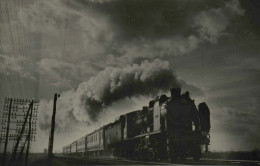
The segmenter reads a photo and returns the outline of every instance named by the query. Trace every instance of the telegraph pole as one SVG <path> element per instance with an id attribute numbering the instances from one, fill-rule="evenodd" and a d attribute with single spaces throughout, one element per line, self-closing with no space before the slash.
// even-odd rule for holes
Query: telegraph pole
<path id="1" fill-rule="evenodd" d="M 11 111 L 12 101 L 12 97 L 10 100 L 9 110 L 8 117 L 7 126 L 6 133 L 5 144 L 4 148 L 3 161 L 3 165 L 5 165 L 6 158 L 6 154 L 8 143 L 8 141 L 9 137 L 8 139 L 9 132 L 10 118 Z"/>
<path id="2" fill-rule="evenodd" d="M 32 112 L 33 106 L 33 100 L 30 104 L 26 114 L 25 120 L 24 120 L 22 128 L 18 136 L 17 141 L 15 145 L 13 153 L 11 159 L 11 161 L 15 161 L 16 159 L 16 155 L 18 147 L 23 135 L 27 121 L 30 111 Z M 30 124 L 29 124 L 30 126 L 29 127 L 32 125 Z M 31 121 L 31 118 L 30 119 Z"/>
<path id="3" fill-rule="evenodd" d="M 15 145 L 11 157 L 10 161 L 8 163 L 9 166 L 12 165 L 16 165 L 17 163 L 16 157 L 18 149 L 19 149 L 19 144 L 24 141 L 24 136 L 26 136 L 25 130 L 29 129 L 30 141 L 25 138 L 24 147 L 26 142 L 30 148 L 30 143 L 27 143 L 33 140 L 33 137 L 35 142 L 35 138 L 36 130 L 32 125 L 32 124 L 36 124 L 37 117 L 37 113 L 38 105 L 39 101 L 32 100 L 32 101 L 28 100 L 11 98 L 6 98 L 5 101 L 2 118 L 3 118 L 1 125 L 3 125 L 0 137 L 1 140 L 5 141 L 5 146 L 3 156 L 3 162 L 0 164 L 7 165 L 7 158 L 8 145 L 9 139 L 14 141 Z M 26 126 L 28 121 L 27 118 L 30 118 L 29 126 Z M 22 157 L 24 146 L 21 153 L 20 151 L 20 156 L 18 157 Z M 34 102 L 36 103 L 35 107 L 33 106 Z M 15 142 L 16 139 L 16 144 Z"/>
<path id="4" fill-rule="evenodd" d="M 27 139 L 28 140 L 27 143 L 27 148 L 25 160 L 25 166 L 27 166 L 28 162 L 28 158 L 30 146 L 31 136 L 31 120 L 32 122 L 31 118 L 32 120 L 33 108 L 33 103 L 32 101 L 31 108 L 30 116 L 29 123 L 29 129 Z"/>
<path id="5" fill-rule="evenodd" d="M 55 93 L 54 97 L 53 110 L 52 120 L 51 129 L 49 140 L 48 154 L 48 158 L 51 162 L 53 155 L 53 151 L 52 153 L 53 149 L 54 133 L 55 127 L 55 123 L 56 107 L 56 103 L 59 96 L 60 98 L 60 95 L 56 93 Z"/>

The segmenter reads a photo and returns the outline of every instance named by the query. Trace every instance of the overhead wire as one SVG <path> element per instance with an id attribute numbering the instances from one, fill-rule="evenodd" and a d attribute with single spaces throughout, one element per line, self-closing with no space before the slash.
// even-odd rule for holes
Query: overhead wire
<path id="1" fill-rule="evenodd" d="M 21 24 L 22 20 L 19 20 L 18 14 L 17 3 L 18 1 L 18 5 L 19 7 L 23 5 L 20 4 L 23 4 L 24 1 L 14 0 L 16 5 L 15 12 L 18 24 L 18 28 L 17 33 L 18 31 L 19 36 L 17 36 L 17 38 L 19 42 L 19 52 L 20 54 L 23 58 L 20 65 L 22 66 L 21 77 L 22 75 L 21 84 L 22 88 L 21 91 L 22 89 L 22 94 L 21 98 L 23 98 L 27 95 L 25 95 L 26 90 L 25 92 L 24 76 L 26 72 L 25 71 L 25 64 L 23 60 L 27 59 L 26 58 L 25 48 L 24 35 L 24 30 Z"/>
<path id="2" fill-rule="evenodd" d="M 67 0 L 67 9 L 66 16 L 65 25 L 64 36 L 63 49 L 62 56 L 62 60 L 64 60 L 65 50 L 66 46 L 67 34 L 68 23 L 69 13 L 70 4 L 70 0 Z M 64 74 L 64 66 L 62 63 L 61 68 L 61 83 L 59 87 L 59 93 L 61 93 L 61 86 L 63 85 L 64 79 L 63 80 Z"/>
<path id="3" fill-rule="evenodd" d="M 37 87 L 36 95 L 36 99 L 39 100 L 40 96 L 39 97 L 40 89 L 40 83 L 41 77 L 40 73 L 38 73 L 37 81 L 37 85 L 36 89 Z M 37 30 L 39 33 L 41 38 L 40 43 L 37 44 L 42 45 L 42 32 L 40 23 L 39 19 L 41 18 L 37 17 L 36 20 L 37 25 L 36 23 Z M 36 0 L 36 10 L 39 11 L 40 7 L 40 5 L 39 0 Z M 42 55 L 42 49 L 41 51 L 40 49 L 39 54 L 38 60 L 41 59 Z"/>
<path id="4" fill-rule="evenodd" d="M 22 33 L 21 34 L 21 42 L 22 52 L 21 54 L 24 59 L 22 61 L 22 66 L 23 70 L 22 75 L 21 73 L 23 80 L 22 78 L 23 88 L 22 86 L 24 93 L 24 98 L 31 98 L 28 95 L 28 90 L 31 88 L 27 88 L 28 82 L 25 75 L 27 74 L 27 65 L 28 57 L 28 53 L 27 49 L 29 45 L 27 31 L 26 29 L 25 31 L 21 22 L 24 21 L 24 22 L 27 21 L 26 19 L 23 20 L 19 20 L 19 28 L 20 28 Z M 22 3 L 18 5 L 20 5 L 22 9 L 25 9 L 27 7 L 25 3 L 29 1 L 21 1 L 17 0 L 15 1 L 20 2 Z M 25 14 L 24 18 L 26 16 Z M 24 23 L 26 24 L 28 22 Z M 18 15 L 17 16 L 18 18 Z"/>
<path id="5" fill-rule="evenodd" d="M 40 81 L 39 83 L 40 75 L 40 74 L 38 70 L 33 70 L 35 71 L 34 74 L 35 81 L 34 82 L 34 93 L 33 95 L 36 100 L 39 100 L 39 87 Z M 34 31 L 40 33 L 42 32 L 40 31 L 39 30 L 38 22 L 37 18 L 39 17 L 34 17 L 35 20 L 34 21 L 35 25 L 34 23 Z M 34 62 L 39 61 L 37 60 L 41 59 L 41 50 L 38 50 L 38 54 L 33 56 L 35 57 Z M 37 9 L 38 3 L 37 5 L 38 1 L 35 1 L 34 5 L 34 9 L 35 11 L 39 11 L 38 7 Z M 37 48 L 37 44 L 40 45 L 41 40 L 37 40 L 36 42 L 35 40 L 36 46 Z M 34 63 L 34 68 L 37 68 L 36 63 Z"/>
<path id="6" fill-rule="evenodd" d="M 25 48 L 25 59 L 24 64 L 25 70 L 24 68 L 25 73 L 29 72 L 30 68 L 28 71 L 28 62 L 31 61 L 31 63 L 35 63 L 32 60 L 29 50 L 26 46 Z M 27 98 L 31 98 L 31 94 L 32 88 L 30 84 L 30 79 L 25 80 L 26 82 L 25 88 L 24 86 L 26 92 L 26 96 Z M 24 45 L 28 46 L 34 41 L 30 41 L 32 42 L 30 43 L 28 35 L 28 30 L 25 30 L 24 33 Z M 22 8 L 23 7 L 25 9 L 29 6 L 28 3 L 28 1 L 24 1 Z M 24 20 L 27 21 L 28 21 L 28 19 L 27 15 L 24 15 Z M 25 22 L 28 24 L 30 23 Z M 31 46 L 30 47 L 31 49 Z"/>
<path id="7" fill-rule="evenodd" d="M 2 26 L 0 26 L 0 47 L 2 55 L 3 56 L 4 56 L 5 48 L 4 49 L 5 43 L 5 37 L 6 33 L 2 23 Z M 6 82 L 3 77 L 2 73 L 0 73 L 1 87 L 1 95 L 0 99 L 2 104 L 3 98 L 5 96 L 7 96 L 8 92 L 7 93 L 8 89 L 4 87 L 6 87 Z M 2 3 L 4 3 L 0 1 L 0 23 L 4 22 L 3 15 L 5 14 L 2 12 L 3 7 Z M 5 64 L 5 59 L 4 57 L 0 58 L 2 59 L 3 66 L 2 67 L 2 71 L 0 72 L 4 72 L 3 75 L 5 72 L 5 68 L 6 62 Z"/>
<path id="8" fill-rule="evenodd" d="M 12 7 L 10 17 L 10 24 L 11 24 L 11 21 L 15 23 L 13 25 L 9 25 L 11 26 L 12 30 L 12 38 L 11 38 L 13 46 L 13 54 L 14 58 L 18 59 L 18 60 L 14 61 L 16 66 L 21 66 L 18 64 L 19 57 L 18 49 L 19 47 L 18 34 L 19 32 L 17 28 L 17 19 L 14 14 L 15 14 L 16 8 L 17 10 L 17 5 L 14 0 L 8 1 L 10 2 Z M 20 76 L 19 72 L 21 72 L 22 71 L 13 72 L 15 76 L 16 94 L 13 96 L 18 97 L 20 97 L 22 94 L 22 90 Z M 19 92 L 18 94 L 16 93 Z"/>
<path id="9" fill-rule="evenodd" d="M 1 74 L 1 80 L 2 86 L 1 88 L 2 92 L 0 97 L 2 105 L 3 103 L 4 105 L 4 97 L 11 97 L 10 95 L 12 94 L 10 81 L 11 79 L 9 74 L 11 73 L 8 70 L 8 65 L 5 57 L 10 55 L 10 48 L 7 52 L 8 46 L 8 42 L 6 41 L 8 37 L 7 30 L 6 32 L 6 27 L 4 26 L 3 25 L 6 25 L 7 21 L 6 22 L 5 16 L 6 16 L 4 12 L 2 14 L 2 11 L 5 11 L 6 8 L 3 6 L 5 6 L 3 1 L 0 1 L 1 15 L 1 20 L 3 24 L 2 25 L 0 31 L 1 31 L 1 38 L 0 36 L 1 42 L 1 47 L 2 51 L 1 52 L 5 53 L 4 54 L 2 58 L 3 62 L 3 70 Z M 3 104 L 1 109 L 0 107 L 1 111 L 3 108 Z M 7 82 L 9 79 L 9 84 Z M 9 89 L 8 87 L 9 86 Z"/>
<path id="10" fill-rule="evenodd" d="M 2 70 L 0 74 L 0 103 L 2 107 L 0 108 L 1 112 L 0 110 L 0 114 L 2 117 L 3 109 L 4 108 L 2 108 L 4 104 L 4 97 L 7 96 L 8 91 L 6 87 L 5 89 L 6 83 L 6 82 L 3 77 L 4 77 L 4 76 L 2 72 L 4 72 L 4 67 L 5 63 L 4 62 L 5 60 L 4 57 L 0 58 L 0 62 L 2 58 L 3 67 L 2 65 Z M 3 32 L 5 28 L 1 26 L 0 27 L 0 53 L 4 52 L 4 38 L 5 38 L 4 36 L 5 32 Z M 3 7 L 1 6 L 3 6 L 1 0 L 0 3 L 0 23 L 4 22 L 3 17 L 2 11 L 1 13 Z M 1 117 L 0 123 L 2 123 L 2 119 Z"/>
<path id="11" fill-rule="evenodd" d="M 8 24 L 6 25 L 8 25 L 9 37 L 8 35 L 9 41 L 11 43 L 7 43 L 10 45 L 11 49 L 12 50 L 8 50 L 10 51 L 9 58 L 13 58 L 13 62 L 16 63 L 15 60 L 16 59 L 15 54 L 16 54 L 15 49 L 13 35 L 13 29 L 11 25 L 11 14 L 10 10 L 11 12 L 10 4 L 8 4 L 7 0 L 5 0 L 5 8 L 6 16 Z M 15 83 L 16 79 L 15 81 L 15 77 L 14 70 L 13 72 L 7 64 L 8 75 L 9 73 L 10 75 L 11 76 L 7 78 L 10 78 L 10 83 L 12 87 L 10 87 L 12 92 L 11 97 L 13 97 L 18 93 L 15 93 L 17 89 Z M 9 2 L 11 2 L 10 0 Z"/>
<path id="12" fill-rule="evenodd" d="M 5 42 L 6 38 L 6 34 L 4 25 L 5 25 L 4 23 L 6 22 L 4 18 L 5 15 L 3 11 L 4 11 L 4 8 L 3 1 L 0 1 L 0 7 L 1 15 L 0 16 L 2 24 L 0 31 L 1 33 L 1 37 L 0 39 L 1 43 L 1 47 L 2 51 L 0 52 L 4 53 L 2 54 L 3 58 L 2 56 L 3 67 L 2 69 L 3 74 L 6 74 L 7 73 L 6 68 L 6 60 L 4 56 L 5 56 L 7 55 L 3 55 L 7 53 L 5 53 L 6 40 Z M 7 92 L 6 83 L 4 75 L 1 75 L 1 83 L 3 83 L 3 87 L 1 89 L 5 91 L 5 96 L 9 96 L 7 95 L 11 92 Z M 1 93 L 1 100 L 3 95 Z M 9 89 L 8 89 L 9 91 L 11 90 Z"/>
<path id="13" fill-rule="evenodd" d="M 27 49 L 27 61 L 26 68 L 27 66 L 27 71 L 29 71 L 32 76 L 32 79 L 29 80 L 30 86 L 29 88 L 28 86 L 28 92 L 30 92 L 30 94 L 29 94 L 31 98 L 34 98 L 34 93 L 35 89 L 34 84 L 36 80 L 35 75 L 37 69 L 36 68 L 36 64 L 35 57 L 39 56 L 35 54 L 35 43 L 37 42 L 36 38 L 29 38 L 29 35 L 27 31 L 25 36 L 26 37 L 26 41 L 29 45 L 30 43 L 33 48 L 34 49 Z M 33 22 L 31 29 L 32 27 L 32 32 L 35 33 L 34 24 L 33 20 L 35 16 L 29 21 L 31 21 Z M 25 3 L 26 7 L 30 6 L 28 5 L 34 5 L 32 4 Z M 27 21 L 28 19 L 28 15 L 26 19 Z"/>
<path id="14" fill-rule="evenodd" d="M 4 31 L 4 32 L 1 37 L 2 40 L 4 44 L 3 45 L 3 51 L 5 55 L 3 55 L 3 70 L 4 76 L 3 74 L 4 82 L 4 87 L 2 87 L 6 90 L 7 94 L 5 94 L 5 97 L 11 97 L 11 95 L 13 92 L 13 80 L 10 74 L 9 67 L 8 69 L 8 64 L 6 58 L 6 56 L 11 56 L 10 53 L 9 42 L 8 37 L 9 34 L 6 27 L 6 24 L 8 24 L 8 20 L 6 19 L 7 15 L 6 9 L 7 11 L 7 6 L 6 1 L 0 1 L 1 5 L 1 12 L 2 12 L 1 16 L 3 23 L 1 26 L 2 31 Z M 9 84 L 6 83 L 8 80 Z"/>
<path id="15" fill-rule="evenodd" d="M 8 4 L 7 2 L 7 6 L 8 22 L 9 27 L 8 28 L 10 32 L 10 37 L 9 35 L 10 41 L 12 43 L 10 43 L 12 50 L 11 56 L 14 60 L 13 62 L 16 67 L 18 66 L 16 58 L 18 58 L 17 55 L 16 49 L 17 49 L 16 43 L 14 39 L 15 35 L 16 35 L 16 31 L 13 29 L 16 27 L 11 25 L 11 20 L 12 22 L 14 18 L 13 15 L 13 11 L 12 11 L 14 8 L 9 7 L 12 6 L 12 1 L 7 1 L 10 3 Z M 21 94 L 21 90 L 20 79 L 19 74 L 18 76 L 17 72 L 10 70 L 10 71 L 12 74 L 12 76 L 15 81 L 12 83 L 14 84 L 13 91 L 14 91 L 12 95 L 14 97 L 20 94 Z"/>
<path id="16" fill-rule="evenodd" d="M 16 0 L 12 0 L 8 2 L 10 2 L 12 7 L 11 12 L 11 20 L 15 23 L 11 26 L 12 30 L 12 43 L 14 48 L 14 52 L 13 56 L 18 60 L 14 61 L 16 66 L 20 66 L 19 58 L 23 56 L 21 51 L 20 50 L 21 44 L 20 39 L 21 31 L 20 33 L 20 28 L 18 24 L 19 20 L 18 22 L 17 9 L 17 5 Z M 19 93 L 14 95 L 16 98 L 22 98 L 23 96 L 23 88 L 24 90 L 22 83 L 22 79 L 20 76 L 20 74 L 21 76 L 23 71 L 22 70 L 14 72 L 15 77 L 16 91 L 19 91 Z"/>

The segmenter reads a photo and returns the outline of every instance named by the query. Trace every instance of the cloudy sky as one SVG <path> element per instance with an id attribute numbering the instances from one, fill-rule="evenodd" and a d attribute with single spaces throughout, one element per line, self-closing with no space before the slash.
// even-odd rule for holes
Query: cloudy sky
<path id="1" fill-rule="evenodd" d="M 260 59 L 260 4 L 258 0 L 159 0 L 134 0 L 128 1 L 120 0 L 3 0 L 0 3 L 0 77 L 1 81 L 0 88 L 1 102 L 7 97 L 35 99 L 40 99 L 37 141 L 32 145 L 32 151 L 37 152 L 47 148 L 52 110 L 53 96 L 56 92 L 61 94 L 57 107 L 55 142 L 54 149 L 57 150 L 99 127 L 114 120 L 119 115 L 130 111 L 139 109 L 159 94 L 167 93 L 172 86 L 181 86 L 184 91 L 189 90 L 197 104 L 204 101 L 208 104 L 211 111 L 211 144 L 210 149 L 214 151 L 249 150 L 260 147 L 260 69 L 259 65 Z"/>

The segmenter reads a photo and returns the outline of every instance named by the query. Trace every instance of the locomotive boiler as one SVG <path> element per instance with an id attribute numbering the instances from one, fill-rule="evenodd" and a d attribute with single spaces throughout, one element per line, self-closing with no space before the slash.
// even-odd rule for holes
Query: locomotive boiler
<path id="1" fill-rule="evenodd" d="M 199 104 L 197 108 L 194 102 L 190 97 L 189 92 L 182 94 L 180 88 L 173 88 L 171 91 L 171 96 L 162 95 L 149 102 L 149 106 L 145 106 L 140 110 L 134 111 L 120 116 L 112 123 L 105 125 L 101 128 L 85 136 L 69 145 L 64 147 L 63 150 L 64 155 L 76 155 L 85 157 L 100 156 L 115 156 L 127 158 L 135 160 L 147 160 L 151 161 L 162 160 L 167 160 L 176 161 L 178 158 L 183 159 L 187 157 L 193 157 L 195 161 L 201 158 L 203 145 L 207 152 L 210 141 L 210 110 L 205 102 Z"/>

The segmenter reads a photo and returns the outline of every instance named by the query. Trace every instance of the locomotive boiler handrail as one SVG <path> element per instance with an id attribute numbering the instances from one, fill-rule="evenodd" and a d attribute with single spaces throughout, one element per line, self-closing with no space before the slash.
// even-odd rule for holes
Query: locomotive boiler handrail
<path id="1" fill-rule="evenodd" d="M 142 137 L 148 135 L 153 135 L 161 132 L 161 130 L 159 130 L 155 131 L 146 133 L 133 137 L 124 139 L 125 140 L 132 140 L 133 139 Z"/>

